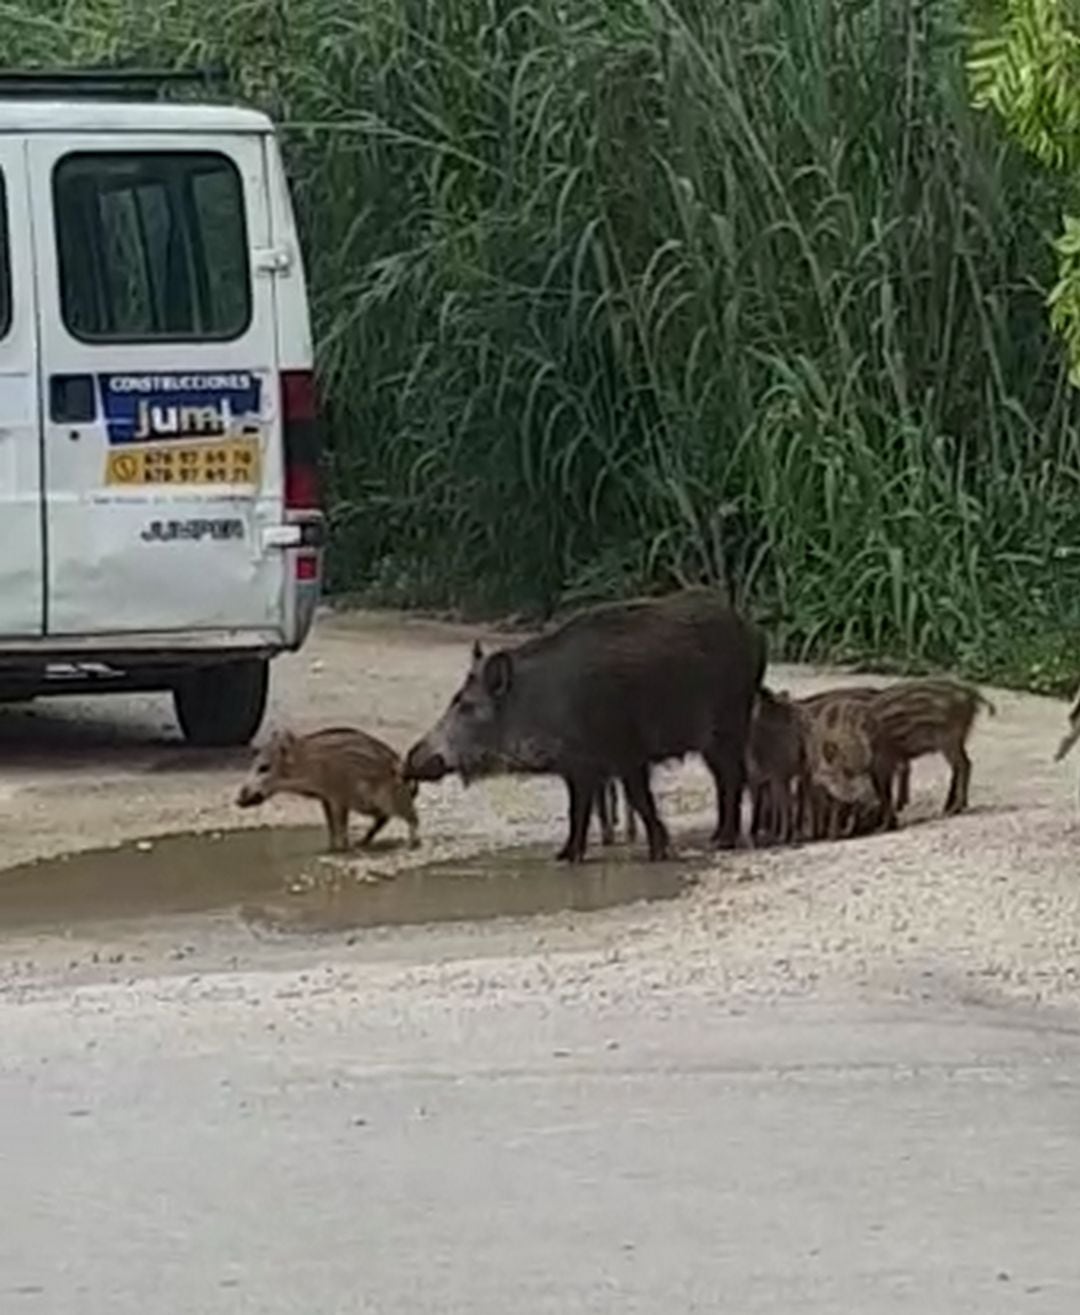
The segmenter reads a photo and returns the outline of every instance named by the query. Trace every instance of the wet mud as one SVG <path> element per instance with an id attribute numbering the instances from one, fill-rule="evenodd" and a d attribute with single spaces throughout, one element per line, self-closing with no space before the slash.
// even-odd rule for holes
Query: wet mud
<path id="1" fill-rule="evenodd" d="M 634 851 L 607 851 L 576 867 L 555 862 L 548 847 L 521 847 L 435 862 L 398 866 L 403 845 L 392 841 L 344 856 L 326 855 L 323 827 L 289 827 L 178 834 L 41 860 L 0 871 L 0 932 L 68 931 L 93 924 L 235 910 L 251 927 L 299 933 L 539 915 L 566 910 L 587 911 L 639 901 L 675 898 L 695 882 L 694 869 L 706 860 L 704 855 L 655 864 L 642 861 Z"/>

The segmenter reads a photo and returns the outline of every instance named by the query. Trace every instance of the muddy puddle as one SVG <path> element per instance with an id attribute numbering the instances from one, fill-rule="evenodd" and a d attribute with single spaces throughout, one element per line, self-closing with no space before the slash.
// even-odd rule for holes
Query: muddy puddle
<path id="1" fill-rule="evenodd" d="M 400 852 L 396 847 L 374 848 L 342 859 L 324 854 L 325 830 L 307 827 L 250 829 L 198 834 L 185 833 L 29 863 L 0 871 L 0 932 L 73 931 L 88 924 L 235 910 L 254 928 L 306 932 L 536 915 L 566 910 L 588 911 L 637 901 L 674 898 L 696 882 L 695 870 L 705 865 L 706 855 L 688 855 L 674 863 L 648 864 L 632 852 L 606 851 L 574 869 L 554 862 L 549 846 L 513 848 L 472 857 L 394 868 Z"/>

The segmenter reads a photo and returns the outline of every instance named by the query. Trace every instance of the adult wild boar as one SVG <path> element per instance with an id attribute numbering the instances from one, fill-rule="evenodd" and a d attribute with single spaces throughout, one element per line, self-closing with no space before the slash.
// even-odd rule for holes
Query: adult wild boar
<path id="1" fill-rule="evenodd" d="M 759 629 L 733 611 L 719 592 L 694 587 L 659 598 L 600 605 L 580 612 L 552 631 L 515 647 L 484 654 L 477 642 L 466 678 L 436 725 L 408 751 L 403 768 L 406 778 L 431 781 L 456 771 L 465 782 L 497 773 L 557 774 L 564 778 L 569 794 L 569 833 L 559 857 L 574 863 L 583 859 L 595 791 L 608 778 L 618 777 L 645 826 L 650 859 L 664 858 L 669 848 L 668 833 L 657 811 L 649 781 L 650 764 L 701 752 L 713 776 L 717 793 L 716 844 L 731 848 L 738 839 L 744 772 L 744 752 L 755 695 L 765 673 L 765 640 Z"/>

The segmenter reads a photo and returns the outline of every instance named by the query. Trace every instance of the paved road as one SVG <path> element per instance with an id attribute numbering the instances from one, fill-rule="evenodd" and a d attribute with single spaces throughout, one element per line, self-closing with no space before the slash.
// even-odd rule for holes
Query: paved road
<path id="1" fill-rule="evenodd" d="M 714 1312 L 847 1315 L 1080 1311 L 1080 1032 L 991 1011 L 891 1013 L 851 1005 L 779 1006 L 739 1016 L 685 994 L 632 1008 L 536 999 L 435 1001 L 403 986 L 365 995 L 329 972 L 161 980 L 4 1002 L 0 1009 L 5 1055 L 0 1071 L 0 1312 L 69 1315 L 355 1315 L 569 1315 L 573 1312 L 650 1315 Z"/>

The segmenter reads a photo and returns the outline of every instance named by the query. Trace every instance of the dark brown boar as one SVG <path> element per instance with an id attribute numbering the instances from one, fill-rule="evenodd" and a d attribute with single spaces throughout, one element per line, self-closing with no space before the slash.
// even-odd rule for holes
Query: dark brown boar
<path id="1" fill-rule="evenodd" d="M 786 693 L 776 694 L 764 686 L 758 691 L 747 744 L 746 769 L 752 803 L 751 835 L 755 842 L 772 841 L 783 844 L 797 837 L 801 828 L 804 763 L 803 720 L 798 709 Z"/>
<path id="2" fill-rule="evenodd" d="M 569 835 L 558 857 L 575 863 L 583 858 L 596 790 L 607 780 L 617 776 L 646 829 L 650 859 L 663 858 L 669 851 L 669 835 L 657 811 L 649 780 L 649 765 L 699 751 L 713 776 L 717 794 L 716 844 L 727 847 L 737 844 L 746 739 L 754 697 L 765 671 L 765 641 L 760 629 L 734 612 L 721 593 L 698 587 L 656 598 L 590 607 L 541 637 L 485 655 L 477 643 L 467 676 L 438 722 L 407 754 L 404 771 L 409 778 L 433 780 L 455 771 L 466 781 L 497 773 L 559 774 L 565 781 L 569 800 Z"/>
<path id="3" fill-rule="evenodd" d="M 332 727 L 301 736 L 287 730 L 275 732 L 256 754 L 249 777 L 242 786 L 235 801 L 242 807 L 258 806 L 277 793 L 291 793 L 320 800 L 326 820 L 331 851 L 342 852 L 349 848 L 348 823 L 350 810 L 374 818 L 360 845 L 367 846 L 393 816 L 403 819 L 409 828 L 410 846 L 418 845 L 418 822 L 414 803 L 418 784 L 402 779 L 400 756 L 390 746 L 363 731 L 349 727 Z"/>

